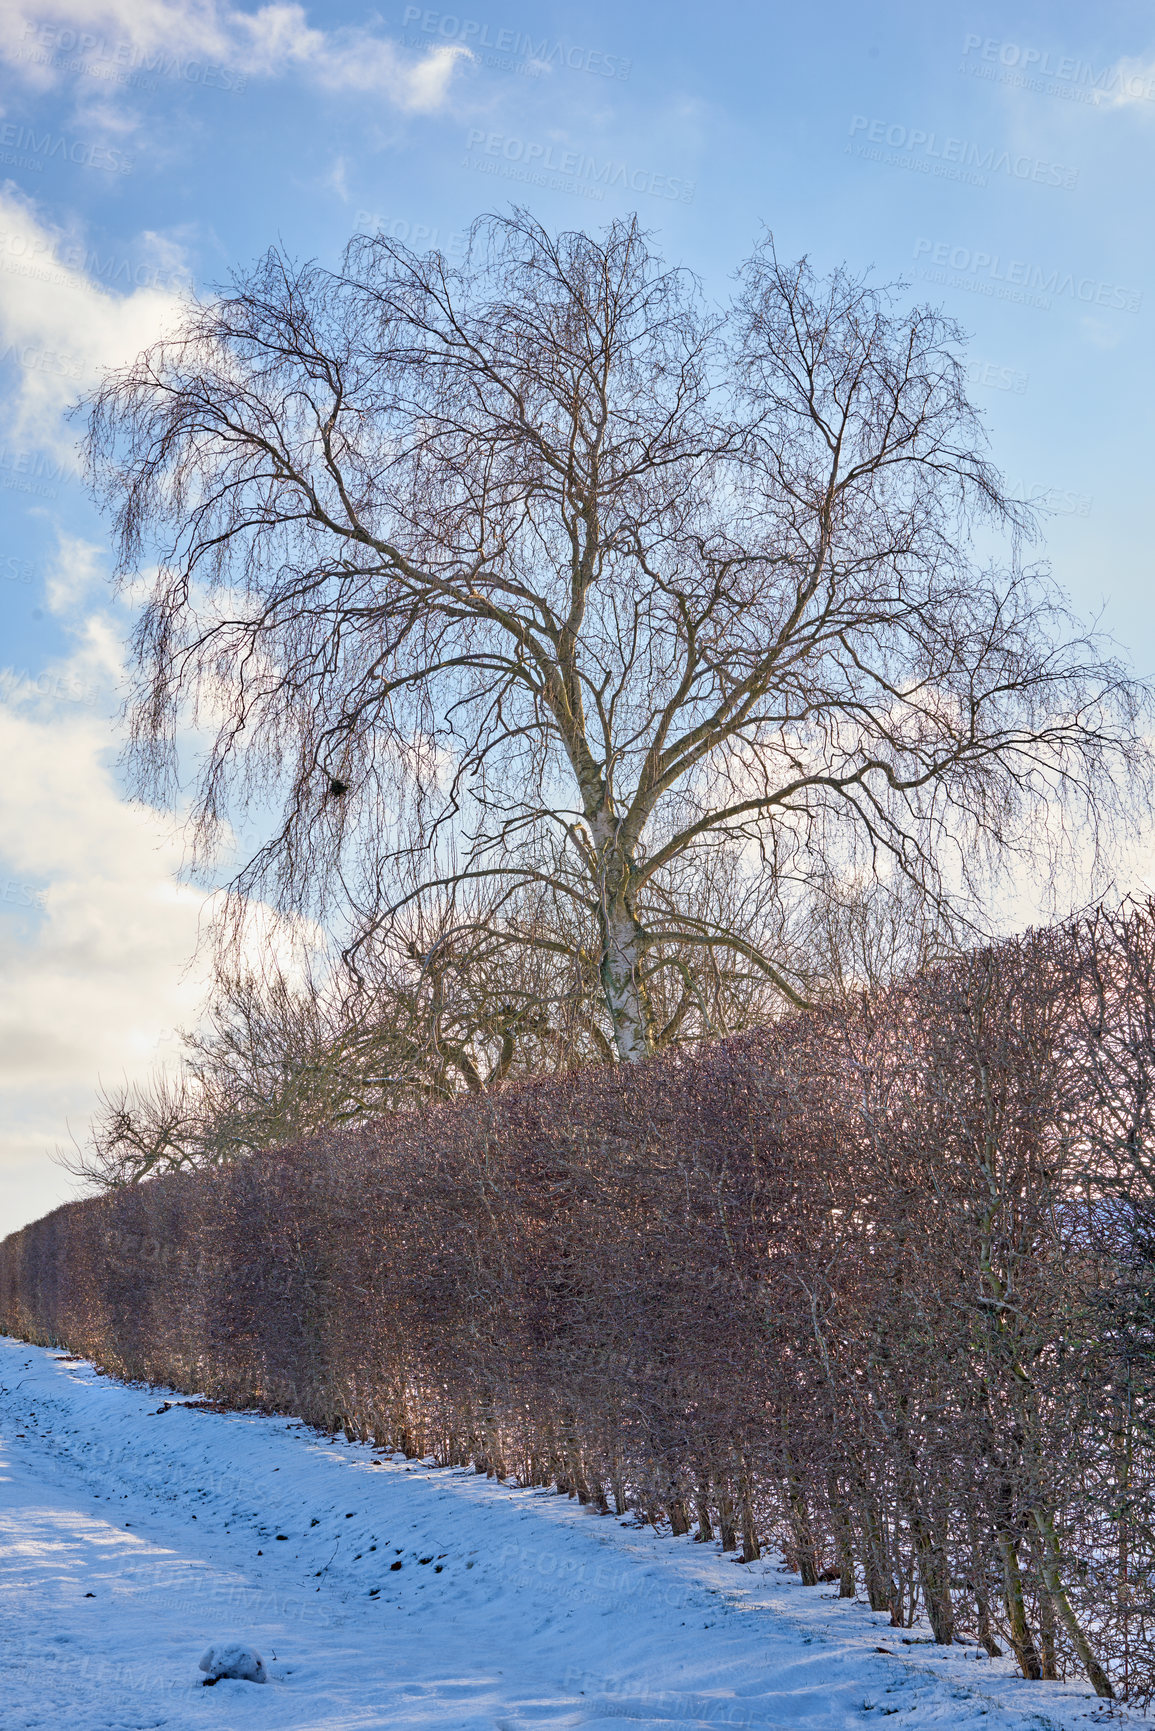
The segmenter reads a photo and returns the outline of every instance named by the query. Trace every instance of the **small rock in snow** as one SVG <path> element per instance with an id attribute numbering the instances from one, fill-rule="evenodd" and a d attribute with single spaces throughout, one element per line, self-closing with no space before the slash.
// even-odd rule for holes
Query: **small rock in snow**
<path id="1" fill-rule="evenodd" d="M 267 1672 L 262 1658 L 254 1649 L 239 1643 L 218 1643 L 209 1647 L 199 1663 L 199 1669 L 206 1673 L 206 1685 L 214 1684 L 223 1678 L 243 1680 L 262 1684 L 268 1682 Z"/>

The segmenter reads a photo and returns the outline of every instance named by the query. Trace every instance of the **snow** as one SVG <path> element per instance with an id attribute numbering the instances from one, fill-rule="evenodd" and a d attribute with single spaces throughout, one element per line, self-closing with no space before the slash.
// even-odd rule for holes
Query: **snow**
<path id="1" fill-rule="evenodd" d="M 224 1643 L 211 1645 L 199 1662 L 199 1669 L 207 1674 L 206 1683 L 213 1685 L 224 1678 L 248 1681 L 257 1684 L 267 1683 L 267 1672 L 262 1658 L 255 1650 L 241 1643 Z"/>
<path id="2" fill-rule="evenodd" d="M 198 1410 L 189 1397 L 117 1383 L 69 1357 L 0 1337 L 0 1654 L 4 1731 L 65 1726 L 68 1731 L 264 1731 L 431 1731 L 619 1731 L 632 1721 L 650 1731 L 726 1726 L 826 1731 L 894 1718 L 898 1727 L 1002 1730 L 1146 1723 L 1140 1715 L 1097 1702 L 1084 1684 L 1029 1684 L 976 1648 L 939 1649 L 827 1588 L 805 1589 L 772 1558 L 744 1567 L 711 1547 L 596 1514 L 544 1490 L 526 1490 L 326 1438 L 286 1418 Z M 265 1657 L 268 1687 L 225 1678 L 208 1690 L 197 1664 L 207 1645 L 245 1644 Z"/>

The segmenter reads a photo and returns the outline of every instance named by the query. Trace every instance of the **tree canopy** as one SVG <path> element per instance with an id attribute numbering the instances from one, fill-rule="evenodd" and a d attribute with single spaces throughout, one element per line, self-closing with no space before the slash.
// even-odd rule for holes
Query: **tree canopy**
<path id="1" fill-rule="evenodd" d="M 355 236 L 338 271 L 271 252 L 226 291 L 191 308 L 182 329 L 106 380 L 91 402 L 90 466 L 118 525 L 121 572 L 151 586 L 137 629 L 133 740 L 144 785 L 172 789 L 187 723 L 209 738 L 196 772 L 195 832 L 205 846 L 243 812 L 272 818 L 234 888 L 337 923 L 353 966 L 376 945 L 399 942 L 423 967 L 419 930 L 506 949 L 514 977 L 536 955 L 571 975 L 593 1037 L 622 1061 L 727 1026 L 728 1007 L 752 998 L 806 1003 L 821 986 L 815 934 L 856 883 L 887 885 L 948 925 L 981 906 L 993 866 L 1061 829 L 1085 839 L 1147 773 L 1139 719 L 1146 695 L 1021 554 L 1031 515 L 1005 492 L 965 389 L 960 330 L 940 314 L 840 268 L 824 278 L 762 244 L 739 271 L 731 305 L 712 307 L 690 274 L 664 265 L 635 221 L 555 235 L 518 210 L 478 221 L 462 264 L 377 234 Z"/>

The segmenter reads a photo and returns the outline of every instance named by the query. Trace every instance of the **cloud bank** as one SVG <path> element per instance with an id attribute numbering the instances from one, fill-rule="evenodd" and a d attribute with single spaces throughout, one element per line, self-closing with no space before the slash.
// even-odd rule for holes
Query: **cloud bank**
<path id="1" fill-rule="evenodd" d="M 472 57 L 461 44 L 438 44 L 419 54 L 405 53 L 394 41 L 372 29 L 352 25 L 326 29 L 311 25 L 303 6 L 276 2 L 248 11 L 214 0 L 57 0 L 44 6 L 13 0 L 0 20 L 0 55 L 29 82 L 44 89 L 78 74 L 107 78 L 111 89 L 118 67 L 126 73 L 156 70 L 191 81 L 206 81 L 205 68 L 216 67 L 222 88 L 237 89 L 239 80 L 279 78 L 293 73 L 324 92 L 381 96 L 403 112 L 430 113 L 444 106 L 458 61 Z"/>
<path id="2" fill-rule="evenodd" d="M 154 235 L 144 235 L 139 256 L 121 259 L 107 253 L 104 263 L 111 284 L 128 288 L 124 293 L 94 280 L 86 267 L 94 257 L 77 236 L 42 219 L 33 203 L 10 184 L 0 187 L 0 360 L 6 364 L 7 383 L 3 414 L 4 440 L 9 446 L 51 451 L 61 462 L 75 463 L 76 436 L 64 418 L 66 409 L 109 367 L 125 364 L 162 333 L 180 309 L 181 260 L 171 245 Z"/>
<path id="3" fill-rule="evenodd" d="M 179 883 L 182 845 L 173 819 L 126 800 L 114 774 L 116 689 L 122 656 L 116 620 L 92 610 L 89 585 L 101 579 L 98 549 L 65 536 L 48 583 L 48 601 L 73 633 L 72 651 L 33 676 L 18 669 L 0 670 L 0 912 L 0 966 L 7 986 L 0 1003 L 0 1232 L 71 1194 L 73 1182 L 44 1155 L 82 1130 L 95 1104 L 96 1083 L 142 1074 L 176 1054 L 175 1028 L 195 1020 L 203 986 L 189 967 L 206 895 Z"/>

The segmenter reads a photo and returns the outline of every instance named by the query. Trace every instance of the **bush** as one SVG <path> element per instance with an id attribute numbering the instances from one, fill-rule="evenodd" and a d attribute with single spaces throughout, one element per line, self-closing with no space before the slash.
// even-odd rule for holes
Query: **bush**
<path id="1" fill-rule="evenodd" d="M 0 1245 L 0 1323 L 23 1338 L 64 1344 L 117 1374 L 290 1413 L 346 1434 L 560 1491 L 755 1555 L 772 1541 L 808 1583 L 830 1578 L 906 1626 L 922 1606 L 940 1642 L 966 1633 L 994 1652 L 1008 1646 L 1028 1677 L 1084 1672 L 1099 1691 L 1150 1698 L 1153 1537 L 1150 1324 L 1142 1104 L 1155 1062 L 1135 1032 L 1154 1002 L 1150 908 L 1039 933 L 951 963 L 841 1009 L 810 1013 L 685 1056 L 550 1077 L 206 1171 L 173 1175 L 65 1206 Z"/>

